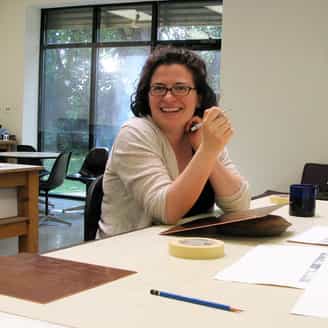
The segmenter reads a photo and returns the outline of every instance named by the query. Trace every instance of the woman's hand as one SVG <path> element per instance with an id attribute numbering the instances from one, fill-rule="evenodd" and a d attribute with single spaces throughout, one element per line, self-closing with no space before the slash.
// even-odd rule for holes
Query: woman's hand
<path id="1" fill-rule="evenodd" d="M 190 122 L 186 126 L 190 142 L 194 150 L 197 150 L 202 145 L 203 150 L 207 152 L 213 152 L 217 153 L 221 152 L 229 141 L 234 132 L 232 128 L 229 119 L 225 115 L 224 111 L 218 107 L 211 107 L 205 111 L 204 115 L 203 120 L 197 116 L 193 117 Z M 193 132 L 190 131 L 191 127 L 196 124 L 202 122 L 202 126 Z"/>

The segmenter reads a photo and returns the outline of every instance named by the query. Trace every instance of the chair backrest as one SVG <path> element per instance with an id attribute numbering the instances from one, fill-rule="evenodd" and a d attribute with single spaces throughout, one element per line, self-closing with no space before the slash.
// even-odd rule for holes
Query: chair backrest
<path id="1" fill-rule="evenodd" d="M 79 172 L 82 176 L 92 177 L 96 177 L 103 174 L 105 170 L 106 165 L 109 154 L 109 152 L 108 148 L 104 147 L 97 147 L 90 150 L 85 159 Z"/>
<path id="2" fill-rule="evenodd" d="M 28 145 L 18 144 L 16 147 L 17 151 L 26 152 L 36 152 L 36 148 L 34 146 L 30 145 Z"/>
<path id="3" fill-rule="evenodd" d="M 52 167 L 47 180 L 40 180 L 40 189 L 43 190 L 51 190 L 58 187 L 59 186 L 63 183 L 67 173 L 68 168 L 71 155 L 71 152 L 62 152 L 56 159 Z"/>
<path id="4" fill-rule="evenodd" d="M 328 164 L 308 163 L 306 163 L 304 167 L 302 176 L 301 183 L 308 184 L 315 184 L 319 186 L 319 192 L 327 192 L 328 190 Z"/>
<path id="5" fill-rule="evenodd" d="M 18 164 L 31 165 L 43 166 L 42 160 L 38 159 L 24 158 L 20 158 L 16 160 Z M 36 152 L 36 149 L 31 145 L 24 145 L 20 144 L 16 146 L 16 150 L 19 152 Z"/>
<path id="6" fill-rule="evenodd" d="M 99 221 L 101 216 L 101 207 L 103 196 L 103 175 L 100 175 L 92 182 L 88 190 L 86 201 L 84 217 L 84 240 L 86 241 L 95 239 Z"/>

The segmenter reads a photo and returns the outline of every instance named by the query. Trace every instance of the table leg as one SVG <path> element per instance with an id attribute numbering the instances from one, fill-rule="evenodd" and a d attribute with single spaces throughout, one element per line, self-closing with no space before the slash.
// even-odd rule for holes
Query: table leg
<path id="1" fill-rule="evenodd" d="M 26 173 L 26 181 L 25 185 L 18 188 L 18 216 L 24 216 L 29 218 L 27 230 L 27 234 L 25 235 L 19 236 L 19 252 L 25 252 L 38 253 L 38 204 L 39 182 L 39 176 L 38 171 L 31 171 Z"/>

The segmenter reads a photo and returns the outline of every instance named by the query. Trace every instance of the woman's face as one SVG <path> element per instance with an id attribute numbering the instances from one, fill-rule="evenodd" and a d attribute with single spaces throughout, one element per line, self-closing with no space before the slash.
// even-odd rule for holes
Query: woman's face
<path id="1" fill-rule="evenodd" d="M 180 93 L 186 88 L 195 88 L 192 74 L 186 66 L 179 64 L 171 64 L 169 65 L 160 65 L 154 72 L 150 82 L 149 103 L 151 113 L 153 121 L 165 132 L 171 132 L 174 130 L 179 130 L 184 129 L 186 124 L 194 115 L 195 109 L 199 102 L 199 97 L 196 89 L 191 89 L 187 95 L 176 95 L 172 94 L 176 91 Z M 157 95 L 155 94 L 164 87 L 170 88 L 175 87 L 175 90 L 168 91 L 163 95 Z"/>

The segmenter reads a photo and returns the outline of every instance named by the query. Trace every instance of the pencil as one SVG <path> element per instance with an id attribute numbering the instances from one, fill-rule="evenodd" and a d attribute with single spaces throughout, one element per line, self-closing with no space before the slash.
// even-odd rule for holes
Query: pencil
<path id="1" fill-rule="evenodd" d="M 164 297 L 180 301 L 187 302 L 195 304 L 209 307 L 227 311 L 234 312 L 240 312 L 243 310 L 235 308 L 234 308 L 228 305 L 218 303 L 210 301 L 203 300 L 180 295 L 157 290 L 151 289 L 150 294 Z"/>
<path id="2" fill-rule="evenodd" d="M 202 127 L 203 123 L 204 122 L 199 122 L 201 123 L 198 123 L 194 125 L 190 128 L 190 132 L 193 132 L 197 130 L 201 127 Z M 232 110 L 230 109 L 223 111 L 225 113 L 229 112 Z"/>

